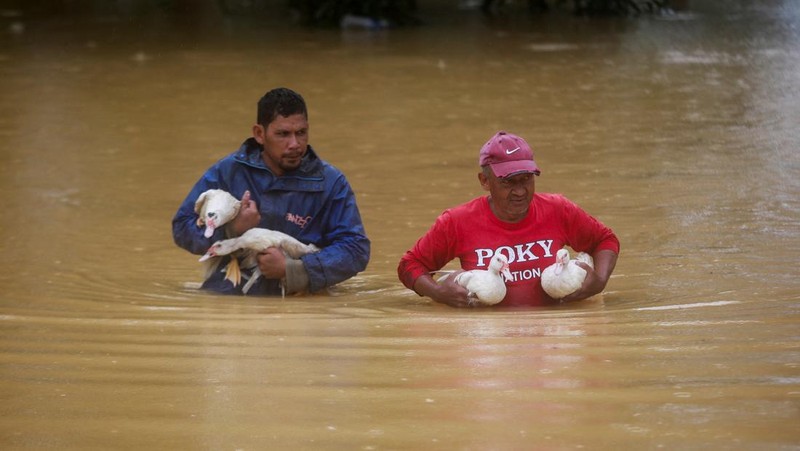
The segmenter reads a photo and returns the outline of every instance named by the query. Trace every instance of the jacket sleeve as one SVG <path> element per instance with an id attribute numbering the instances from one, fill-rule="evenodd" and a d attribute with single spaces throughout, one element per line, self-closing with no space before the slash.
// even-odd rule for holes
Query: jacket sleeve
<path id="1" fill-rule="evenodd" d="M 413 247 L 404 254 L 399 263 L 397 271 L 400 281 L 408 288 L 412 290 L 417 279 L 421 276 L 440 269 L 455 258 L 454 246 L 452 240 L 456 235 L 449 211 L 445 211 L 433 224 L 426 234 L 419 238 Z"/>
<path id="2" fill-rule="evenodd" d="M 322 249 L 319 253 L 304 255 L 301 259 L 309 276 L 309 292 L 315 292 L 348 279 L 360 272 L 365 270 L 370 257 L 370 242 L 367 237 L 357 205 L 354 193 L 343 175 L 339 175 L 333 186 L 326 206 L 325 223 L 322 242 L 318 243 Z"/>
<path id="3" fill-rule="evenodd" d="M 203 255 L 213 243 L 224 238 L 224 228 L 217 229 L 211 237 L 207 238 L 203 235 L 204 230 L 197 225 L 198 214 L 194 210 L 194 206 L 197 199 L 202 193 L 209 189 L 228 189 L 220 185 L 218 164 L 208 170 L 194 186 L 182 203 L 172 220 L 172 229 L 174 242 L 180 247 L 194 254 Z"/>

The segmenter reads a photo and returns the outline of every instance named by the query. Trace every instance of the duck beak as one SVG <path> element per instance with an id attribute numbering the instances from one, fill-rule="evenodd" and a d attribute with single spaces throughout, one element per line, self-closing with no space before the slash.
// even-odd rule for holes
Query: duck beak
<path id="1" fill-rule="evenodd" d="M 213 235 L 215 228 L 216 227 L 212 224 L 208 223 L 204 232 L 204 236 L 207 238 L 209 238 Z"/>
<path id="2" fill-rule="evenodd" d="M 504 275 L 505 279 L 506 282 L 511 281 L 513 278 L 508 265 L 505 265 L 502 269 L 502 274 Z"/>
<path id="3" fill-rule="evenodd" d="M 203 262 L 210 259 L 210 258 L 214 257 L 213 253 L 209 252 L 204 255 L 197 261 L 202 262 Z"/>

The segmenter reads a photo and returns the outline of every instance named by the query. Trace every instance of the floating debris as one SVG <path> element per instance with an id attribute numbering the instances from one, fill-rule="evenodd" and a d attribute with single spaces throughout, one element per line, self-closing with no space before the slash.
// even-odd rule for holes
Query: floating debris
<path id="1" fill-rule="evenodd" d="M 19 21 L 15 21 L 10 24 L 8 28 L 8 33 L 15 35 L 21 35 L 25 30 L 25 25 L 24 23 Z"/>
<path id="2" fill-rule="evenodd" d="M 138 63 L 144 63 L 152 59 L 149 55 L 141 51 L 136 53 L 130 59 Z"/>
<path id="3" fill-rule="evenodd" d="M 345 29 L 355 29 L 378 30 L 388 28 L 389 26 L 388 22 L 382 19 L 376 19 L 371 17 L 347 14 L 340 19 L 340 28 Z"/>
<path id="4" fill-rule="evenodd" d="M 530 44 L 525 47 L 526 49 L 539 52 L 551 52 L 566 51 L 575 50 L 579 48 L 579 46 L 574 44 L 562 43 L 540 43 L 536 44 Z"/>

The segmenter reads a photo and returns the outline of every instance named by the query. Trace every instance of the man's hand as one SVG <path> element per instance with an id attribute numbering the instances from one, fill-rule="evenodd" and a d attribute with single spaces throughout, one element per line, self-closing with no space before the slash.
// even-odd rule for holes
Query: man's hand
<path id="1" fill-rule="evenodd" d="M 414 285 L 415 291 L 436 301 L 454 307 L 474 307 L 479 305 L 469 298 L 467 290 L 455 282 L 455 278 L 462 270 L 449 275 L 441 282 L 436 282 L 431 276 L 425 275 L 418 278 Z"/>
<path id="2" fill-rule="evenodd" d="M 574 292 L 566 296 L 559 301 L 564 302 L 577 301 L 586 299 L 601 292 L 607 284 L 599 278 L 594 269 L 585 263 L 581 262 L 576 262 L 578 266 L 586 270 L 586 276 L 580 288 Z"/>
<path id="3" fill-rule="evenodd" d="M 604 290 L 616 264 L 617 258 L 617 254 L 609 249 L 596 252 L 593 256 L 595 269 L 582 262 L 576 262 L 579 266 L 587 271 L 586 277 L 581 287 L 575 292 L 568 295 L 561 299 L 561 302 L 568 302 L 582 300 L 600 293 Z"/>
<path id="4" fill-rule="evenodd" d="M 286 258 L 283 252 L 278 248 L 274 247 L 270 247 L 258 254 L 257 258 L 259 268 L 263 276 L 267 279 L 283 279 L 286 275 Z"/>
<path id="5" fill-rule="evenodd" d="M 231 223 L 231 226 L 234 236 L 239 236 L 248 230 L 257 226 L 258 226 L 261 220 L 261 215 L 255 201 L 251 199 L 251 195 L 248 189 L 243 195 L 241 202 L 240 209 L 237 215 Z"/>

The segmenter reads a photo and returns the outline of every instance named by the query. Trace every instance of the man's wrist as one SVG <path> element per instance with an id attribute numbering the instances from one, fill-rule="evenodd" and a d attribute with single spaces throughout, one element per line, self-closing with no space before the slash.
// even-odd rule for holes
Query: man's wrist
<path id="1" fill-rule="evenodd" d="M 287 257 L 285 261 L 286 283 L 286 291 L 289 293 L 298 293 L 308 291 L 310 283 L 309 277 L 302 260 L 289 258 Z"/>

